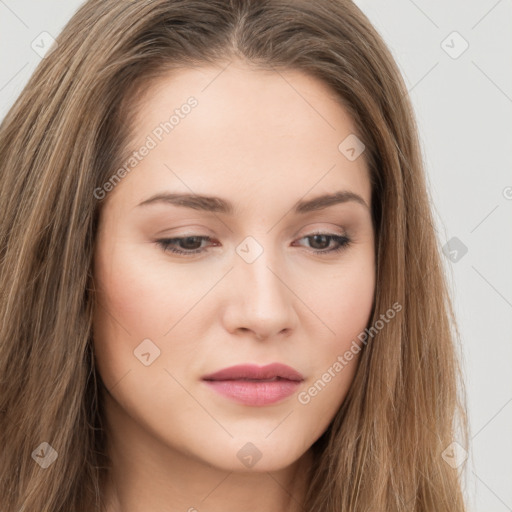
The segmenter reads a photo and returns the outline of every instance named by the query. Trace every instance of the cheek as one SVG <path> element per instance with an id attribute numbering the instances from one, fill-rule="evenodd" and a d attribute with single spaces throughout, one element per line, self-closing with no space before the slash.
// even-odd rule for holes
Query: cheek
<path id="1" fill-rule="evenodd" d="M 105 244 L 99 249 L 95 257 L 95 271 L 94 275 L 96 294 L 94 321 L 94 340 L 97 365 L 107 387 L 118 379 L 134 366 L 135 360 L 133 350 L 145 339 L 156 339 L 160 336 L 165 324 L 169 323 L 169 304 L 162 303 L 147 265 L 129 246 L 119 243 L 115 245 Z"/>
<path id="2" fill-rule="evenodd" d="M 105 381 L 115 382 L 131 368 L 139 368 L 140 364 L 135 358 L 134 352 L 145 339 L 151 340 L 161 352 L 152 367 L 169 366 L 169 339 L 187 339 L 187 344 L 172 343 L 172 362 L 185 367 L 195 348 L 194 336 L 190 336 L 190 312 L 211 284 L 194 277 L 177 264 L 171 272 L 170 265 L 152 247 L 119 242 L 111 245 L 107 243 L 99 247 L 95 259 L 95 273 L 96 305 L 93 324 L 95 351 L 97 365 Z M 167 335 L 172 328 L 174 335 Z M 184 329 L 188 335 L 184 337 Z"/>
<path id="3" fill-rule="evenodd" d="M 345 265 L 342 265 L 331 274 L 328 280 L 324 280 L 321 287 L 317 286 L 309 291 L 308 296 L 314 305 L 314 309 L 324 324 L 326 335 L 322 337 L 326 344 L 326 349 L 342 349 L 367 326 L 374 301 L 375 285 L 375 272 L 373 256 L 367 252 L 359 257 L 355 257 Z"/>
<path id="4" fill-rule="evenodd" d="M 190 274 L 177 267 L 172 272 L 163 258 L 154 258 L 159 255 L 154 248 L 132 244 L 118 244 L 113 250 L 100 252 L 97 258 L 98 264 L 95 278 L 98 284 L 99 292 L 97 296 L 100 303 L 104 304 L 119 325 L 134 338 L 154 337 L 159 338 L 168 331 L 173 324 L 186 313 L 186 307 L 190 298 L 200 294 L 201 284 L 190 279 Z M 197 293 L 193 288 L 198 288 Z"/>
<path id="5" fill-rule="evenodd" d="M 375 276 L 372 256 L 367 253 L 363 257 L 355 259 L 332 274 L 327 287 L 311 289 L 308 297 L 314 310 L 324 325 L 324 335 L 319 337 L 312 332 L 309 338 L 314 346 L 309 349 L 312 374 L 298 396 L 299 403 L 323 417 L 325 421 L 317 426 L 320 432 L 333 417 L 343 401 L 354 378 L 362 346 L 358 337 L 368 325 L 373 304 L 375 288 Z"/>

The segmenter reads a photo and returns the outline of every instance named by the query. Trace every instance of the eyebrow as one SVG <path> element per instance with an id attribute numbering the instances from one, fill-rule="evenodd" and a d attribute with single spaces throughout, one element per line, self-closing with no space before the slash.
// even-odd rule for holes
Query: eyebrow
<path id="1" fill-rule="evenodd" d="M 186 194 L 165 192 L 159 193 L 141 202 L 138 206 L 146 206 L 156 204 L 169 204 L 177 206 L 210 212 L 223 213 L 229 215 L 234 215 L 235 211 L 233 204 L 229 201 L 218 197 L 193 194 Z M 370 210 L 369 206 L 361 196 L 353 192 L 344 190 L 329 194 L 325 194 L 309 200 L 301 200 L 296 203 L 293 208 L 294 213 L 299 214 L 303 214 L 324 209 L 337 204 L 350 202 L 354 202 L 359 204 Z"/>

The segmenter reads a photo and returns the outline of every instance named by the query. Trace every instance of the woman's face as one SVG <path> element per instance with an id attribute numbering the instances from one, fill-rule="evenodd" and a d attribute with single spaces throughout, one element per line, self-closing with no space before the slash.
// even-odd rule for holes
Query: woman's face
<path id="1" fill-rule="evenodd" d="M 327 428 L 343 401 L 354 377 L 358 355 L 353 342 L 369 321 L 375 286 L 374 236 L 371 218 L 371 190 L 368 172 L 352 121 L 325 84 L 298 71 L 266 72 L 235 63 L 225 68 L 178 69 L 150 89 L 133 128 L 135 136 L 131 165 L 103 201 L 94 262 L 96 301 L 94 343 L 98 371 L 108 391 L 105 408 L 114 435 L 133 435 L 130 442 L 147 444 L 154 457 L 180 455 L 229 471 L 274 470 L 288 466 L 301 457 Z M 275 368 L 260 374 L 232 373 L 207 382 L 204 377 L 236 365 L 265 366 L 276 362 L 295 369 L 295 377 Z M 340 362 L 347 350 L 354 356 Z"/>

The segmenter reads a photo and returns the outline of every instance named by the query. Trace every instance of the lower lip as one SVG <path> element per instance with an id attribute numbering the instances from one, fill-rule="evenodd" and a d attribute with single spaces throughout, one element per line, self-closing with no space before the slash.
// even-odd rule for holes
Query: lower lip
<path id="1" fill-rule="evenodd" d="M 240 380 L 226 380 L 222 381 L 203 381 L 209 386 L 218 393 L 232 399 L 237 402 L 253 406 L 262 406 L 276 403 L 288 397 L 294 393 L 301 384 L 299 381 L 283 380 L 260 382 Z"/>

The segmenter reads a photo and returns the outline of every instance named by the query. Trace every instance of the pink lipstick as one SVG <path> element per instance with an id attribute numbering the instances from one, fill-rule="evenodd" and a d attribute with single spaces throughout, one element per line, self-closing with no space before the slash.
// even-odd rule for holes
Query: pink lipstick
<path id="1" fill-rule="evenodd" d="M 261 367 L 251 364 L 233 366 L 203 377 L 202 380 L 212 389 L 218 393 L 242 404 L 253 406 L 265 406 L 281 401 L 295 392 L 305 378 L 299 372 L 286 365 L 278 363 L 274 363 Z"/>

